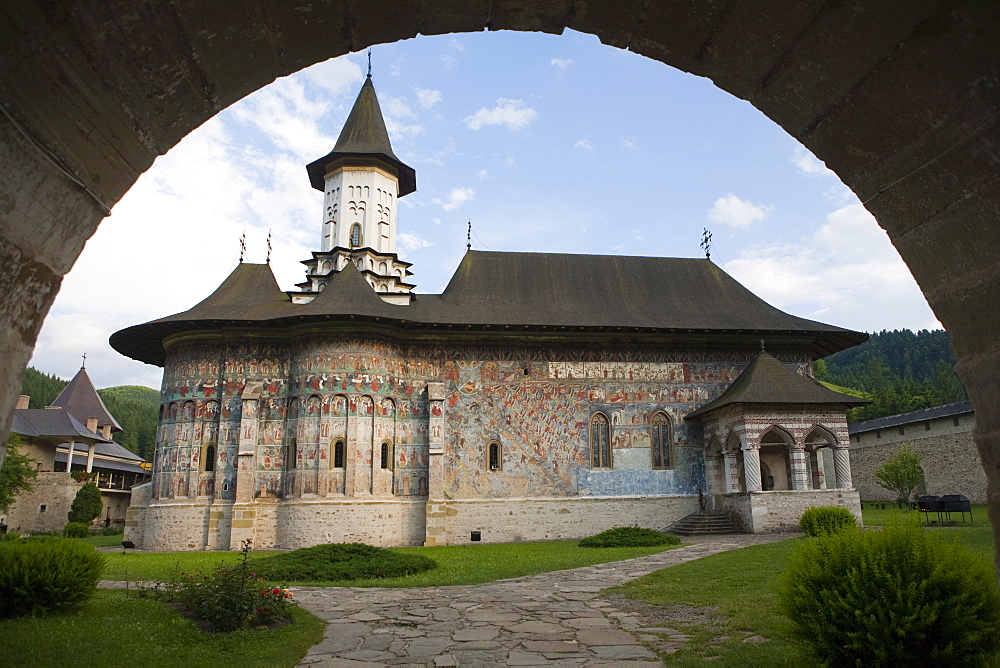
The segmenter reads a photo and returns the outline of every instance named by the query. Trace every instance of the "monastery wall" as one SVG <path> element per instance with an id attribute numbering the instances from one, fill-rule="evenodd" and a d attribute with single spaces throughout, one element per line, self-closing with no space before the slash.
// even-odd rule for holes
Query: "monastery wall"
<path id="1" fill-rule="evenodd" d="M 469 544 L 473 530 L 481 532 L 481 541 L 495 543 L 529 541 L 579 539 L 618 526 L 637 526 L 662 530 L 679 519 L 698 510 L 698 499 L 690 497 L 658 497 L 650 498 L 628 497 L 624 498 L 578 498 L 574 499 L 514 498 L 499 500 L 460 500 L 428 504 L 428 515 L 441 519 L 435 526 L 437 530 L 433 536 L 435 544 Z"/>
<path id="2" fill-rule="evenodd" d="M 0 515 L 0 520 L 7 524 L 9 529 L 27 533 L 61 532 L 68 522 L 68 514 L 77 493 L 84 483 L 76 482 L 65 472 L 39 472 L 34 480 L 32 491 L 18 494 L 14 503 L 10 506 L 6 515 Z"/>
<path id="3" fill-rule="evenodd" d="M 895 456 L 899 443 L 908 443 L 921 455 L 925 481 L 917 490 L 918 494 L 942 495 L 947 494 L 963 494 L 974 503 L 986 503 L 987 493 L 986 475 L 973 436 L 975 425 L 975 414 L 968 413 L 956 416 L 951 416 L 856 434 L 852 438 L 852 468 L 856 487 L 865 501 L 896 501 L 896 495 L 880 486 L 874 476 L 875 471 L 887 460 Z"/>

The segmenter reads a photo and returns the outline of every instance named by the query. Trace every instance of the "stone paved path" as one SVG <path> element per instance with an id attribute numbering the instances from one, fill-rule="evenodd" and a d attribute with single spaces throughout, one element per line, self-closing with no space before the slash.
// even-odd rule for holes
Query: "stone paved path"
<path id="1" fill-rule="evenodd" d="M 365 666 L 647 666 L 659 664 L 659 659 L 636 636 L 668 629 L 642 629 L 637 619 L 597 596 L 600 591 L 660 569 L 732 549 L 787 539 L 798 534 L 738 535 L 690 538 L 695 544 L 645 557 L 470 586 L 451 586 L 410 589 L 294 587 L 299 605 L 328 622 L 324 640 L 311 648 L 300 665 L 315 668 Z"/>

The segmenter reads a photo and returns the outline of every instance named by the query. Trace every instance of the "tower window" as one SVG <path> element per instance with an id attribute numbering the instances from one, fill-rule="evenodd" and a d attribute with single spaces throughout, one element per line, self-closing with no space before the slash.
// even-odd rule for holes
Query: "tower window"
<path id="1" fill-rule="evenodd" d="M 210 445 L 205 448 L 203 463 L 204 463 L 204 472 L 213 472 L 215 468 L 216 449 L 214 445 Z"/>
<path id="2" fill-rule="evenodd" d="M 362 243 L 362 233 L 361 224 L 356 223 L 351 226 L 350 243 L 352 247 L 360 247 Z"/>
<path id="3" fill-rule="evenodd" d="M 650 428 L 652 465 L 652 469 L 668 469 L 673 467 L 671 446 L 672 436 L 669 418 L 663 413 L 659 412 L 652 419 Z"/>
<path id="4" fill-rule="evenodd" d="M 603 413 L 597 413 L 592 417 L 590 425 L 591 449 L 591 464 L 592 468 L 611 468 L 612 463 L 611 458 L 610 431 L 610 426 L 608 418 Z"/>
<path id="5" fill-rule="evenodd" d="M 296 439 L 292 438 L 287 450 L 286 470 L 294 470 L 296 467 L 297 445 Z"/>
<path id="6" fill-rule="evenodd" d="M 488 469 L 491 471 L 497 471 L 501 470 L 501 464 L 502 460 L 501 455 L 501 444 L 497 441 L 491 441 L 488 445 Z"/>
<path id="7" fill-rule="evenodd" d="M 345 468 L 346 450 L 345 443 L 339 440 L 334 443 L 332 462 L 334 468 Z"/>
<path id="8" fill-rule="evenodd" d="M 381 446 L 381 468 L 383 469 L 392 470 L 392 465 L 393 449 L 391 443 L 384 441 Z"/>

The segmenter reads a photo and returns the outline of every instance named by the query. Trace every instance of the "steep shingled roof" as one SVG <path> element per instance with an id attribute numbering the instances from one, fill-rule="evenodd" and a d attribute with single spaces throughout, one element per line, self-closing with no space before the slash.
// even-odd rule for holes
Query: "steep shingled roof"
<path id="1" fill-rule="evenodd" d="M 415 171 L 397 158 L 393 152 L 372 80 L 369 75 L 362 87 L 332 152 L 308 165 L 307 169 L 311 185 L 322 192 L 325 188 L 325 177 L 328 165 L 339 158 L 360 157 L 378 157 L 393 166 L 397 172 L 399 183 L 398 198 L 416 191 L 416 180 Z"/>
<path id="2" fill-rule="evenodd" d="M 11 431 L 29 437 L 53 440 L 60 442 L 78 439 L 90 443 L 100 443 L 109 442 L 101 436 L 87 429 L 85 425 L 75 418 L 66 410 L 60 407 L 52 409 L 18 409 L 14 411 Z"/>
<path id="3" fill-rule="evenodd" d="M 818 382 L 792 371 L 788 366 L 762 350 L 732 384 L 718 398 L 687 415 L 684 419 L 690 419 L 732 404 L 831 404 L 851 406 L 858 406 L 871 402 L 867 400 L 830 390 Z"/>
<path id="4" fill-rule="evenodd" d="M 52 403 L 53 406 L 60 406 L 82 423 L 85 424 L 89 418 L 97 418 L 99 425 L 110 424 L 115 431 L 122 431 L 121 427 L 107 409 L 97 392 L 85 369 L 83 366 Z"/>
<path id="5" fill-rule="evenodd" d="M 811 341 L 814 355 L 821 357 L 866 341 L 868 335 L 793 316 L 764 302 L 708 260 L 668 258 L 469 251 L 445 290 L 441 295 L 417 294 L 409 306 L 384 303 L 353 266 L 334 275 L 326 289 L 309 304 L 295 304 L 279 289 L 268 265 L 241 264 L 214 293 L 190 310 L 114 333 L 110 344 L 125 356 L 162 366 L 164 358 L 163 340 L 171 334 L 236 326 L 283 328 L 296 323 L 346 319 L 375 320 L 408 330 L 443 329 L 454 327 L 549 331 L 560 328 L 599 332 L 631 331 L 700 336 L 726 334 L 797 338 Z"/>

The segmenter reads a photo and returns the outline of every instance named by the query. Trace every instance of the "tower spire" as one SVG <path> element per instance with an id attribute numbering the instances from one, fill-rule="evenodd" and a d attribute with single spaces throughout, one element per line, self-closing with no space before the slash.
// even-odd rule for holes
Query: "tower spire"
<path id="1" fill-rule="evenodd" d="M 369 48 L 367 53 L 368 59 L 368 65 L 367 78 L 371 80 L 372 74 L 371 52 L 371 48 Z"/>

